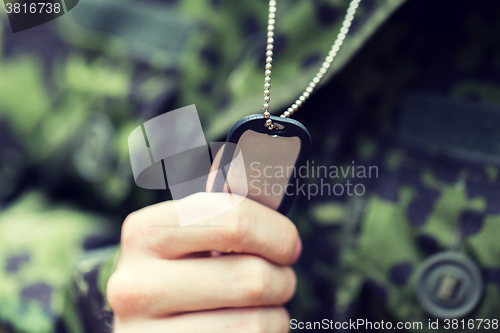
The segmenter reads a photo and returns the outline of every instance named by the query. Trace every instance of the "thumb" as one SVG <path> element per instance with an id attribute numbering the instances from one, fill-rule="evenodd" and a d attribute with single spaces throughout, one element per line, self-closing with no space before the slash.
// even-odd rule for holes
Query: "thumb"
<path id="1" fill-rule="evenodd" d="M 223 145 L 219 150 L 216 155 L 214 159 L 207 179 L 206 188 L 206 192 L 212 192 L 213 184 L 214 184 L 217 173 L 218 172 L 216 172 L 219 167 L 222 155 L 223 150 L 225 145 Z M 224 188 L 224 192 L 228 192 L 225 184 Z"/>

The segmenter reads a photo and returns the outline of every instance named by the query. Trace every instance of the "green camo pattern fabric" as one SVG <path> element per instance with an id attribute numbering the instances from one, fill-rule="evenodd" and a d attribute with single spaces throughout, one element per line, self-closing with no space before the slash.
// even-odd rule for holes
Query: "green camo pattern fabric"
<path id="1" fill-rule="evenodd" d="M 70 13 L 50 23 L 13 35 L 4 12 L 0 13 L 0 332 L 111 332 L 112 314 L 105 298 L 105 286 L 119 255 L 120 224 L 130 212 L 168 198 L 168 194 L 138 188 L 133 181 L 127 145 L 128 134 L 143 122 L 175 108 L 196 103 L 208 141 L 223 140 L 231 125 L 241 117 L 261 111 L 267 1 L 196 0 L 176 1 L 85 1 L 81 1 Z M 292 317 L 302 321 L 365 319 L 399 321 L 420 321 L 426 324 L 429 317 L 414 298 L 418 266 L 429 256 L 452 248 L 459 233 L 461 250 L 479 265 L 486 284 L 481 304 L 466 318 L 498 318 L 500 305 L 500 247 L 498 240 L 500 217 L 500 183 L 498 165 L 490 160 L 466 158 L 437 143 L 412 145 L 402 139 L 399 118 L 405 111 L 405 99 L 412 94 L 473 105 L 500 107 L 500 48 L 496 39 L 500 30 L 500 6 L 492 1 L 462 4 L 450 16 L 451 1 L 363 0 L 345 43 L 321 87 L 295 116 L 310 130 L 314 142 L 310 158 L 315 164 L 349 167 L 376 166 L 377 174 L 370 178 L 343 176 L 334 179 L 308 178 L 305 186 L 327 182 L 332 186 L 350 181 L 364 185 L 366 192 L 363 196 L 333 195 L 297 198 L 289 215 L 297 225 L 304 243 L 303 256 L 295 266 L 299 282 L 296 296 L 288 306 Z M 271 102 L 272 112 L 277 114 L 291 104 L 314 75 L 338 32 L 349 1 L 278 0 Z"/>

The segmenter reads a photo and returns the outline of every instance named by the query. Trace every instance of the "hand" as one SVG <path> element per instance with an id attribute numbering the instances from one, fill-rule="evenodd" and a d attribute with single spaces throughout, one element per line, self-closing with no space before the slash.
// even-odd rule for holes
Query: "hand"
<path id="1" fill-rule="evenodd" d="M 296 228 L 290 220 L 277 212 L 249 199 L 245 199 L 231 210 L 202 223 L 203 227 L 180 227 L 173 202 L 166 202 L 147 207 L 131 214 L 123 224 L 121 240 L 122 252 L 117 268 L 107 284 L 107 298 L 115 314 L 114 333 L 142 332 L 289 332 L 289 315 L 282 305 L 290 300 L 294 294 L 296 286 L 296 277 L 289 265 L 298 259 L 301 249 L 300 239 Z M 212 209 L 217 206 L 223 193 L 199 193 L 182 199 L 184 203 L 198 209 Z M 214 256 L 213 252 L 227 254 Z"/>

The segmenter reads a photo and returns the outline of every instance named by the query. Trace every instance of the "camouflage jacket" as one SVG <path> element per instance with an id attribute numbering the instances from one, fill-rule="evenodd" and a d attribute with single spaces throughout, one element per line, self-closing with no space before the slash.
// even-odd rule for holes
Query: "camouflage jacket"
<path id="1" fill-rule="evenodd" d="M 25 31 L 12 34 L 4 11 L 0 9 L 0 332 L 110 332 L 113 316 L 105 300 L 105 285 L 119 253 L 120 224 L 129 212 L 170 197 L 167 191 L 140 190 L 133 182 L 126 137 L 142 122 L 175 108 L 196 103 L 208 141 L 222 140 L 234 121 L 261 109 L 267 1 L 201 0 L 171 1 L 111 1 L 85 0 L 61 18 Z M 304 244 L 303 256 L 295 266 L 298 276 L 298 292 L 288 307 L 292 318 L 302 322 L 359 320 L 423 323 L 424 332 L 433 315 L 424 310 L 416 298 L 419 268 L 432 255 L 449 250 L 466 254 L 479 268 L 485 286 L 479 303 L 464 319 L 498 319 L 500 315 L 500 245 L 498 238 L 500 215 L 497 126 L 500 108 L 500 5 L 494 1 L 362 0 L 348 37 L 319 89 L 294 117 L 309 128 L 313 139 L 310 161 L 322 166 L 377 167 L 371 177 L 348 173 L 337 177 L 309 176 L 305 185 L 362 184 L 363 195 L 329 193 L 312 197 L 298 196 L 289 215 L 298 227 Z M 278 0 L 273 73 L 272 113 L 282 111 L 298 97 L 319 67 L 339 30 L 349 1 L 329 0 Z"/>

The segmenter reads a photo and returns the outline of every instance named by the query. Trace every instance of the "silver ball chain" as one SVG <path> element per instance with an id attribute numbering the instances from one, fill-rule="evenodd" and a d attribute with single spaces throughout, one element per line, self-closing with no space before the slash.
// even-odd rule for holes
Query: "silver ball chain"
<path id="1" fill-rule="evenodd" d="M 322 65 L 305 90 L 298 98 L 280 117 L 285 118 L 289 117 L 306 101 L 323 78 L 337 54 L 345 39 L 354 18 L 355 13 L 361 0 L 352 0 L 350 3 L 339 33 L 336 39 Z M 271 119 L 269 110 L 271 81 L 271 73 L 273 58 L 275 21 L 276 13 L 276 0 L 269 0 L 269 14 L 267 30 L 266 62 L 265 69 L 264 100 L 263 106 L 265 119 L 267 119 L 265 123 L 269 130 L 274 129 L 274 125 Z"/>

